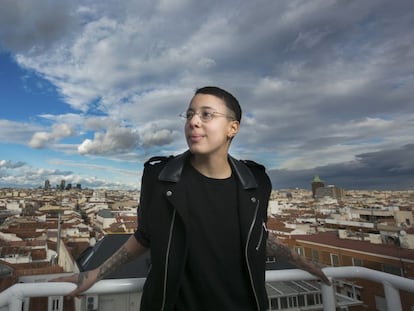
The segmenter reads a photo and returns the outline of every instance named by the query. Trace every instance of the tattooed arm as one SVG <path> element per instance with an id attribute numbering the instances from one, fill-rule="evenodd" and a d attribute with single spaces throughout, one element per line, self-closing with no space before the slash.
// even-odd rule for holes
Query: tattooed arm
<path id="1" fill-rule="evenodd" d="M 138 242 L 133 235 L 116 251 L 116 252 L 97 268 L 89 271 L 85 271 L 78 274 L 57 278 L 50 281 L 57 282 L 71 282 L 77 284 L 77 288 L 67 295 L 73 297 L 78 296 L 91 287 L 97 282 L 118 269 L 122 265 L 131 261 L 144 253 L 147 249 Z"/>
<path id="2" fill-rule="evenodd" d="M 290 249 L 285 245 L 279 241 L 275 235 L 269 234 L 267 241 L 267 246 L 266 250 L 267 252 L 267 256 L 271 256 L 283 259 L 293 264 L 299 268 L 308 272 L 316 276 L 322 280 L 326 285 L 331 285 L 331 283 L 327 277 L 323 272 L 320 267 L 316 266 L 313 262 L 307 261 L 302 257 L 298 255 L 295 251 Z"/>

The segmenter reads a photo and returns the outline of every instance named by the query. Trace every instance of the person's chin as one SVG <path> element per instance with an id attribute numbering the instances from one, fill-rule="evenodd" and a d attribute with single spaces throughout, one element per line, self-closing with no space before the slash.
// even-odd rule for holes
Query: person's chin
<path id="1" fill-rule="evenodd" d="M 195 155 L 200 155 L 205 153 L 205 150 L 199 146 L 192 144 L 194 145 L 190 145 L 189 148 L 190 152 Z"/>

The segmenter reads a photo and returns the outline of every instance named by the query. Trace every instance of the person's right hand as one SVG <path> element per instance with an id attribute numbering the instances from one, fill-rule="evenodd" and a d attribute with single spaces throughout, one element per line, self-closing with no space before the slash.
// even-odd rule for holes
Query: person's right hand
<path id="1" fill-rule="evenodd" d="M 66 295 L 69 297 L 77 297 L 81 296 L 82 293 L 92 287 L 98 280 L 98 274 L 99 270 L 97 269 L 93 269 L 95 270 L 85 271 L 78 274 L 74 274 L 69 276 L 64 276 L 56 278 L 49 280 L 49 282 L 69 282 L 77 284 L 77 288 L 68 294 Z"/>

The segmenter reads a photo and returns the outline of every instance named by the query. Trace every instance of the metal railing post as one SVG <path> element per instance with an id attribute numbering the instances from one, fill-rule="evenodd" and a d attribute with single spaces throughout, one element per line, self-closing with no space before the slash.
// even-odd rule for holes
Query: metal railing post
<path id="1" fill-rule="evenodd" d="M 387 310 L 398 311 L 402 311 L 402 306 L 400 297 L 399 290 L 396 288 L 390 283 L 386 281 L 382 281 L 383 286 L 385 295 L 386 304 L 387 306 Z"/>
<path id="2" fill-rule="evenodd" d="M 9 304 L 9 311 L 21 311 L 22 309 L 23 303 L 23 299 L 22 299 L 19 297 L 13 297 L 15 298 L 11 300 Z"/>
<path id="3" fill-rule="evenodd" d="M 327 285 L 323 283 L 321 283 L 322 300 L 323 304 L 323 309 L 324 311 L 328 311 L 335 310 L 336 308 L 336 301 L 334 287 L 333 285 Z M 332 282 L 332 279 L 329 280 Z"/>

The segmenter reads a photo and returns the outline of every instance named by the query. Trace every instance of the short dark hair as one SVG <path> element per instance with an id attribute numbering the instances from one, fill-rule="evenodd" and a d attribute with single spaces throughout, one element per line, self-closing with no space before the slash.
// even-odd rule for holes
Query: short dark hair
<path id="1" fill-rule="evenodd" d="M 215 86 L 206 86 L 196 90 L 195 95 L 200 94 L 204 94 L 216 96 L 224 101 L 226 105 L 226 107 L 234 113 L 235 120 L 237 120 L 240 124 L 242 113 L 242 111 L 240 105 L 238 101 L 232 94 L 225 90 Z"/>

